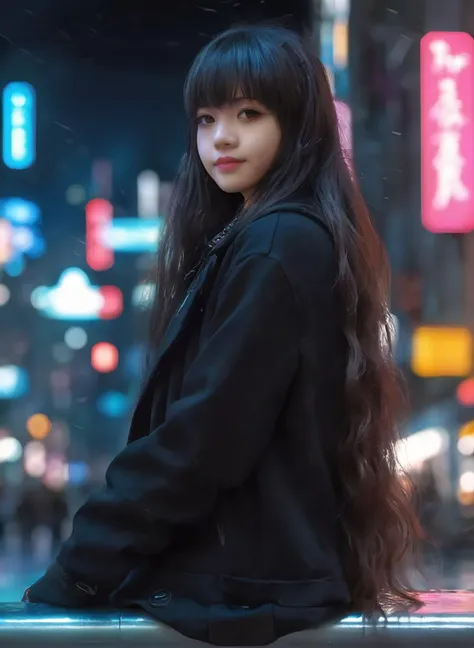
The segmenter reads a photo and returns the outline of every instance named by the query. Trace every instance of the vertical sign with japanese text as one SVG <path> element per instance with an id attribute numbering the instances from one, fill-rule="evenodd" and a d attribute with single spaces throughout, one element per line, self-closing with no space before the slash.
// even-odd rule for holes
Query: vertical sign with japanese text
<path id="1" fill-rule="evenodd" d="M 421 39 L 421 144 L 422 224 L 428 230 L 435 233 L 466 233 L 474 230 L 474 40 L 469 34 L 460 32 L 429 32 Z"/>

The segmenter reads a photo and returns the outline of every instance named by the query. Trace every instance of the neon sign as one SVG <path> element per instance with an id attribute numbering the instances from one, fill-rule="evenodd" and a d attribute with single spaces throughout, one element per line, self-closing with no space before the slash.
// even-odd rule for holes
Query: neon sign
<path id="1" fill-rule="evenodd" d="M 35 203 L 19 198 L 7 198 L 0 201 L 0 266 L 4 265 L 6 273 L 12 276 L 18 276 L 23 271 L 25 264 L 25 256 L 32 258 L 39 258 L 45 252 L 45 242 L 39 227 L 41 216 L 40 209 Z"/>
<path id="2" fill-rule="evenodd" d="M 117 286 L 106 286 L 100 287 L 91 285 L 88 276 L 80 268 L 69 268 L 60 275 L 57 285 L 52 287 L 42 286 L 35 288 L 31 295 L 31 304 L 43 315 L 51 319 L 66 320 L 86 320 L 113 319 L 119 317 L 123 310 L 123 294 Z"/>
<path id="3" fill-rule="evenodd" d="M 155 251 L 162 223 L 159 218 L 129 218 L 125 217 L 113 219 L 113 205 L 107 200 L 100 198 L 94 198 L 86 206 L 86 262 L 93 270 L 100 271 L 107 270 L 113 266 L 116 252 L 130 252 L 135 253 Z"/>
<path id="4" fill-rule="evenodd" d="M 158 241 L 161 223 L 158 219 L 149 219 L 145 220 L 134 218 L 119 218 L 103 228 L 101 239 L 103 245 L 107 248 L 122 252 L 151 252 L 156 250 Z"/>
<path id="5" fill-rule="evenodd" d="M 152 170 L 144 170 L 137 176 L 137 192 L 138 214 L 139 218 L 155 218 L 158 216 L 158 212 L 160 199 L 160 179 L 156 172 Z"/>
<path id="6" fill-rule="evenodd" d="M 36 156 L 36 145 L 35 141 L 36 121 L 35 90 L 30 84 L 23 82 L 14 82 L 8 84 L 3 91 L 3 160 L 5 165 L 11 169 L 20 170 L 28 168 L 34 163 Z"/>
<path id="7" fill-rule="evenodd" d="M 86 259 L 87 263 L 93 270 L 100 271 L 106 270 L 112 267 L 114 263 L 114 253 L 111 248 L 103 244 L 102 239 L 103 229 L 111 223 L 113 216 L 113 205 L 107 200 L 99 198 L 95 198 L 86 204 Z"/>
<path id="8" fill-rule="evenodd" d="M 422 223 L 427 230 L 437 233 L 464 233 L 474 230 L 474 117 L 474 40 L 469 34 L 458 32 L 430 32 L 421 39 L 421 85 Z"/>

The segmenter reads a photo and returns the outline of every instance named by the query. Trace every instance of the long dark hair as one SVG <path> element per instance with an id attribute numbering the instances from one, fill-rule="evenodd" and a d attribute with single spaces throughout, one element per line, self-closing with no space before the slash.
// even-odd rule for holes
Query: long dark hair
<path id="1" fill-rule="evenodd" d="M 343 520 L 347 550 L 343 560 L 354 604 L 362 613 L 369 614 L 389 608 L 411 608 L 418 603 L 405 582 L 401 562 L 419 534 L 418 524 L 398 471 L 396 458 L 397 420 L 403 400 L 398 372 L 392 358 L 390 320 L 388 307 L 389 269 L 384 249 L 373 227 L 367 210 L 341 147 L 334 101 L 323 65 L 297 34 L 275 25 L 235 27 L 216 37 L 197 56 L 185 81 L 184 98 L 189 127 L 187 149 L 180 167 L 167 220 L 159 246 L 155 300 L 152 319 L 152 344 L 158 343 L 186 287 L 186 276 L 199 259 L 209 238 L 236 216 L 251 220 L 257 213 L 297 194 L 304 195 L 332 232 L 339 261 L 339 275 L 337 286 L 346 311 L 345 329 L 348 351 L 345 399 L 350 421 L 348 433 L 340 449 L 336 467 L 345 502 Z M 240 92 L 247 97 L 257 99 L 276 115 L 282 132 L 282 142 L 276 161 L 254 191 L 257 198 L 244 210 L 241 195 L 224 193 L 207 174 L 198 156 L 196 140 L 196 112 L 201 107 L 222 106 Z"/>

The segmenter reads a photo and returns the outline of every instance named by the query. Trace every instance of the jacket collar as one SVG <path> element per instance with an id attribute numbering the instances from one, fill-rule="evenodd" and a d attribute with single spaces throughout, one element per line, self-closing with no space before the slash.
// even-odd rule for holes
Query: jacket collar
<path id="1" fill-rule="evenodd" d="M 288 212 L 297 213 L 314 221 L 324 228 L 333 240 L 333 234 L 326 223 L 317 212 L 315 206 L 311 206 L 303 202 L 286 202 L 274 205 L 263 211 L 254 218 L 255 221 L 274 213 Z M 231 221 L 207 245 L 207 251 L 204 256 L 211 254 L 228 247 L 249 222 L 240 216 L 238 216 Z"/>

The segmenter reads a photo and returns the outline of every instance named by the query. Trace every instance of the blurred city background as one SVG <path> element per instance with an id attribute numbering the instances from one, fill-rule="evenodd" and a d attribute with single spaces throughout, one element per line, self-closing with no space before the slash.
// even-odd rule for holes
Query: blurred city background
<path id="1" fill-rule="evenodd" d="M 41 574 L 69 529 L 71 516 L 90 491 L 100 483 L 110 459 L 123 446 L 142 371 L 148 305 L 151 296 L 150 271 L 173 180 L 184 145 L 183 78 L 193 56 L 214 34 L 236 23 L 278 18 L 301 33 L 309 33 L 332 81 L 344 144 L 360 181 L 376 226 L 389 250 L 393 272 L 392 307 L 396 358 L 406 377 L 410 400 L 399 457 L 413 479 L 417 504 L 428 538 L 422 553 L 423 573 L 413 580 L 419 588 L 470 587 L 474 573 L 474 386 L 472 333 L 474 329 L 474 68 L 474 3 L 470 0 L 119 0 L 20 0 L 2 3 L 0 11 L 0 84 L 2 108 L 0 179 L 0 601 L 18 601 L 25 587 Z"/>

